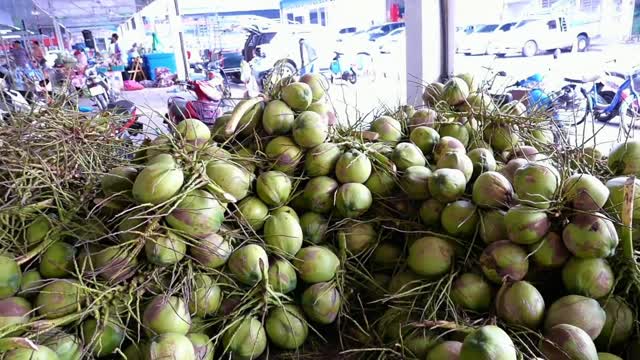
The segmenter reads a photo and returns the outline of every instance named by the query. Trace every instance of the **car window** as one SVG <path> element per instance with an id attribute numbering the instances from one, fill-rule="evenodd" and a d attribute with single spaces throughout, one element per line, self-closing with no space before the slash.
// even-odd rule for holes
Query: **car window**
<path id="1" fill-rule="evenodd" d="M 259 42 L 260 46 L 262 44 L 268 44 L 272 41 L 276 34 L 275 32 L 271 32 L 269 33 L 265 33 L 261 34 Z"/>
<path id="2" fill-rule="evenodd" d="M 509 22 L 511 23 L 506 23 L 500 26 L 499 30 L 502 31 L 508 31 L 512 29 L 517 23 L 515 22 Z"/>
<path id="3" fill-rule="evenodd" d="M 539 20 L 522 20 L 516 27 L 516 28 L 520 28 L 526 25 L 534 23 L 538 21 Z"/>
<path id="4" fill-rule="evenodd" d="M 490 25 L 485 25 L 480 27 L 476 32 L 481 33 L 489 33 L 494 31 L 500 26 L 497 24 L 488 24 Z"/>
<path id="5" fill-rule="evenodd" d="M 555 20 L 551 20 L 547 22 L 548 29 L 553 30 L 557 28 L 557 24 Z"/>

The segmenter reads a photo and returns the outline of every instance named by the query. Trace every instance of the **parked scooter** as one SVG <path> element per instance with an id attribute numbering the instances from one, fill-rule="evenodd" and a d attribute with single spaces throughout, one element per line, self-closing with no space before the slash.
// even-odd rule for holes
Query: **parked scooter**
<path id="1" fill-rule="evenodd" d="M 117 98 L 111 86 L 107 77 L 103 74 L 98 72 L 96 66 L 91 66 L 85 71 L 86 85 L 92 99 L 99 110 L 106 110 L 110 104 L 115 102 Z"/>
<path id="2" fill-rule="evenodd" d="M 189 99 L 179 96 L 173 96 L 168 99 L 168 109 L 167 120 L 174 126 L 186 119 L 197 119 L 210 126 L 215 124 L 216 119 L 222 115 L 224 101 L 223 80 L 218 76 L 213 79 L 204 81 L 188 81 L 178 84 L 185 87 L 186 89 L 194 94 L 196 99 Z"/>
<path id="3" fill-rule="evenodd" d="M 334 51 L 335 55 L 331 63 L 329 68 L 331 72 L 331 75 L 330 79 L 332 84 L 336 78 L 338 78 L 349 82 L 352 84 L 356 84 L 358 76 L 353 66 L 348 66 L 345 64 L 343 59 L 344 53 Z"/>

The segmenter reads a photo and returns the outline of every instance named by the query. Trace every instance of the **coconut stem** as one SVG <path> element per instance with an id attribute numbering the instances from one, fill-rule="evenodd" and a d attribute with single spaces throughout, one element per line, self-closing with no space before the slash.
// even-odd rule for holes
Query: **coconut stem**
<path id="1" fill-rule="evenodd" d="M 244 115 L 256 105 L 261 102 L 265 101 L 264 97 L 259 96 L 254 98 L 247 100 L 235 107 L 231 116 L 225 128 L 225 135 L 229 136 L 233 135 L 240 121 Z"/>
<path id="2" fill-rule="evenodd" d="M 622 219 L 621 238 L 623 249 L 623 253 L 625 258 L 632 263 L 634 262 L 634 253 L 632 233 L 633 215 L 635 192 L 635 177 L 631 176 L 626 180 L 624 187 L 624 197 L 621 218 Z"/>

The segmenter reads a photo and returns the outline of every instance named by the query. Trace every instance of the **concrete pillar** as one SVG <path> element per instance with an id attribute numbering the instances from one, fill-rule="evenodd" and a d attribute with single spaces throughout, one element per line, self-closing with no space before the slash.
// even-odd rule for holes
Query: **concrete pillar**
<path id="1" fill-rule="evenodd" d="M 65 49 L 64 44 L 64 40 L 61 33 L 59 23 L 55 17 L 52 17 L 52 21 L 54 30 L 54 34 L 57 40 L 58 44 L 58 49 L 61 51 Z"/>
<path id="2" fill-rule="evenodd" d="M 188 78 L 189 65 L 184 40 L 183 29 L 179 3 L 181 0 L 168 0 L 168 8 L 171 9 L 169 19 L 172 33 L 174 38 L 173 45 L 176 61 L 177 75 L 180 80 L 184 80 Z"/>
<path id="3" fill-rule="evenodd" d="M 407 89 L 407 103 L 417 105 L 422 104 L 421 97 L 425 84 L 434 81 L 438 81 L 452 73 L 453 69 L 455 25 L 453 20 L 455 13 L 455 0 L 405 0 L 406 12 L 405 16 L 407 43 L 406 49 Z M 447 27 L 446 36 L 443 30 L 443 25 Z"/>

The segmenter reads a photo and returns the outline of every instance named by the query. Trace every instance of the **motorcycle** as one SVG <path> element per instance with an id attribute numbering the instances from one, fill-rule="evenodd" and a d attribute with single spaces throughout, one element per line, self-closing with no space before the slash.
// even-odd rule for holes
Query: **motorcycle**
<path id="1" fill-rule="evenodd" d="M 98 72 L 95 66 L 85 69 L 86 86 L 92 99 L 99 110 L 106 110 L 108 106 L 116 101 L 116 95 L 111 86 L 107 77 L 103 74 Z"/>
<path id="2" fill-rule="evenodd" d="M 216 119 L 222 115 L 224 107 L 224 102 L 225 96 L 223 88 L 223 81 L 221 77 L 217 76 L 210 80 L 187 81 L 178 84 L 194 94 L 196 99 L 189 99 L 179 96 L 173 96 L 168 99 L 168 111 L 166 120 L 175 126 L 186 119 L 197 119 L 210 126 L 215 124 Z"/>
<path id="3" fill-rule="evenodd" d="M 357 81 L 357 74 L 353 66 L 346 66 L 343 62 L 343 55 L 345 54 L 334 50 L 335 55 L 331 63 L 329 68 L 331 72 L 331 76 L 330 79 L 332 84 L 335 78 L 339 78 L 352 84 L 355 84 Z"/>

